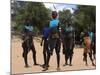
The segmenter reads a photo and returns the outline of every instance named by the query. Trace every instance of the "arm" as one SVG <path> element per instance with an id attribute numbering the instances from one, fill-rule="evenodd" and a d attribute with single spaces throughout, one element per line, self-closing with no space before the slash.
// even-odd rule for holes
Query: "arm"
<path id="1" fill-rule="evenodd" d="M 62 33 L 61 29 L 61 25 L 59 21 L 58 25 L 57 30 L 58 28 L 59 33 L 58 31 L 59 35 L 60 41 L 61 39 L 61 31 Z"/>
<path id="2" fill-rule="evenodd" d="M 44 38 L 43 35 L 44 31 L 42 31 L 42 37 L 40 45 L 42 46 Z"/>
<path id="3" fill-rule="evenodd" d="M 22 40 L 26 39 L 25 38 L 25 33 L 26 31 L 25 26 L 22 30 L 21 34 L 22 33 L 21 37 L 22 35 Z"/>

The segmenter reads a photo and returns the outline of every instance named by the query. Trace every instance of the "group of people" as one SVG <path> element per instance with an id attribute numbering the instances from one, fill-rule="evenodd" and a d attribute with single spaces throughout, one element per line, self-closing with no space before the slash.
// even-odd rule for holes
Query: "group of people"
<path id="1" fill-rule="evenodd" d="M 61 51 L 61 43 L 62 43 L 62 47 L 63 47 L 63 54 L 65 55 L 65 64 L 63 66 L 65 66 L 69 64 L 70 66 L 72 66 L 72 58 L 73 58 L 73 54 L 74 52 L 73 53 L 74 45 L 75 45 L 75 30 L 74 27 L 73 27 L 71 22 L 67 22 L 66 20 L 65 25 L 63 27 L 61 26 L 60 22 L 57 17 L 58 15 L 56 11 L 54 11 L 52 12 L 52 20 L 49 21 L 49 24 L 46 25 L 43 29 L 43 32 L 42 32 L 42 40 L 40 44 L 42 46 L 43 45 L 43 57 L 44 57 L 44 64 L 43 65 L 40 65 L 41 67 L 43 67 L 43 71 L 45 71 L 48 70 L 49 67 L 49 61 L 50 61 L 50 58 L 52 55 L 53 54 L 53 50 L 55 50 L 56 53 L 56 57 L 57 57 L 57 70 L 60 70 L 60 51 Z M 23 58 L 24 58 L 24 62 L 25 62 L 25 67 L 27 67 L 29 66 L 27 61 L 27 55 L 29 51 L 32 50 L 32 53 L 33 53 L 33 61 L 34 61 L 34 65 L 39 65 L 39 64 L 37 64 L 37 62 L 36 62 L 36 50 L 35 50 L 34 43 L 33 43 L 33 37 L 32 37 L 33 35 L 32 31 L 33 31 L 33 27 L 32 24 L 29 19 L 26 20 L 26 25 L 24 27 L 23 33 L 25 34 L 23 35 L 23 43 L 22 43 L 22 47 L 23 47 Z M 83 55 L 84 56 L 84 60 L 87 62 L 87 54 L 86 54 L 87 52 L 85 53 L 85 51 L 87 51 L 89 49 L 89 47 L 87 47 L 87 41 L 85 43 L 86 44 L 86 47 L 84 51 L 84 55 Z M 93 60 L 91 59 L 91 54 L 90 54 L 90 59 L 91 59 L 92 63 L 94 65 Z M 69 60 L 69 63 L 68 63 L 68 60 Z M 88 48 L 87 50 L 86 48 Z M 86 35 L 87 36 L 87 35 Z"/>

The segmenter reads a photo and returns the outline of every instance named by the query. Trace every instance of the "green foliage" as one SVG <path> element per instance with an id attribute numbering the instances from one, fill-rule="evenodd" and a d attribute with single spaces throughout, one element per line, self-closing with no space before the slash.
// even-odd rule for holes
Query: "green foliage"
<path id="1" fill-rule="evenodd" d="M 16 6 L 16 12 L 15 21 L 13 21 L 17 24 L 14 26 L 16 26 L 18 31 L 21 31 L 22 27 L 23 29 L 24 22 L 26 18 L 31 17 L 32 19 L 33 24 L 37 27 L 37 30 L 41 30 L 45 24 L 50 18 L 49 13 L 50 15 L 51 10 L 46 8 L 43 3 L 37 2 L 25 2 L 17 1 L 16 4 L 15 8 Z"/>
<path id="2" fill-rule="evenodd" d="M 64 11 L 60 11 L 59 14 L 59 18 L 62 24 L 65 22 L 63 21 L 71 21 L 72 14 L 71 14 L 70 10 L 62 10 Z"/>
<path id="3" fill-rule="evenodd" d="M 15 27 L 17 31 L 21 32 L 24 26 L 25 19 L 28 17 L 31 17 L 32 19 L 32 21 L 35 27 L 34 32 L 35 34 L 36 32 L 39 33 L 41 31 L 44 26 L 48 21 L 49 20 L 51 19 L 50 14 L 51 14 L 51 10 L 46 8 L 43 3 L 37 2 L 25 2 L 17 1 L 14 5 L 14 7 L 13 7 L 15 10 L 15 17 L 12 21 L 11 24 L 12 22 L 12 27 Z M 59 18 L 61 23 L 64 24 L 64 21 L 72 21 L 72 22 L 74 26 L 77 31 L 84 31 L 84 29 L 89 29 L 93 31 L 95 31 L 96 23 L 96 8 L 95 6 L 91 6 L 77 5 L 77 11 L 76 11 L 72 14 L 69 9 L 68 11 L 67 9 L 62 11 L 59 11 Z M 72 17 L 73 15 L 73 19 Z"/>
<path id="4" fill-rule="evenodd" d="M 78 5 L 78 12 L 74 14 L 75 16 L 74 20 L 75 26 L 77 29 L 84 30 L 91 30 L 95 32 L 96 22 L 96 7 L 94 6 L 89 6 L 81 5 L 83 6 Z"/>

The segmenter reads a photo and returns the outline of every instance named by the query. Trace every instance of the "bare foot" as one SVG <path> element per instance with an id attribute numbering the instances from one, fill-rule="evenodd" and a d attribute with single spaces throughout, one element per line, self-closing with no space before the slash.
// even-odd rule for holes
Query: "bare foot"
<path id="1" fill-rule="evenodd" d="M 48 69 L 48 67 L 46 67 L 41 71 L 47 71 Z"/>
<path id="2" fill-rule="evenodd" d="M 72 64 L 69 64 L 69 66 L 72 66 Z"/>
<path id="3" fill-rule="evenodd" d="M 29 68 L 30 66 L 29 65 L 25 65 L 25 68 Z"/>
<path id="4" fill-rule="evenodd" d="M 40 65 L 36 63 L 35 63 L 34 65 Z"/>
<path id="5" fill-rule="evenodd" d="M 46 65 L 44 64 L 39 66 L 43 67 L 41 68 L 45 68 Z"/>
<path id="6" fill-rule="evenodd" d="M 58 67 L 57 70 L 58 71 L 62 70 Z"/>
<path id="7" fill-rule="evenodd" d="M 66 63 L 62 66 L 67 66 L 69 64 L 67 63 Z"/>
<path id="8" fill-rule="evenodd" d="M 93 62 L 92 65 L 92 66 L 96 66 Z"/>
<path id="9" fill-rule="evenodd" d="M 85 65 L 88 66 L 87 62 Z"/>

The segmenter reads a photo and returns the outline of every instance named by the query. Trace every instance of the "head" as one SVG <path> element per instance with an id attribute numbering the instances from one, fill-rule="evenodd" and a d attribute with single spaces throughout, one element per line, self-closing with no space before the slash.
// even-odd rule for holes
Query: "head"
<path id="1" fill-rule="evenodd" d="M 25 25 L 29 26 L 30 24 L 31 26 L 31 22 L 29 18 L 26 18 L 25 23 Z"/>
<path id="2" fill-rule="evenodd" d="M 52 18 L 55 19 L 56 19 L 58 15 L 56 11 L 52 11 Z"/>
<path id="3" fill-rule="evenodd" d="M 88 32 L 85 32 L 84 36 L 85 34 L 85 36 L 89 36 Z"/>

